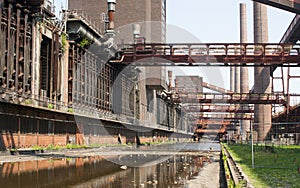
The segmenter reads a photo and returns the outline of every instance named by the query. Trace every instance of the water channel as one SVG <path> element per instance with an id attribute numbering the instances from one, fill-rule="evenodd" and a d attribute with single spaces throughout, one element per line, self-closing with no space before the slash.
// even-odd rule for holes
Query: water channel
<path id="1" fill-rule="evenodd" d="M 211 163 L 213 159 L 208 155 L 202 155 L 191 152 L 179 152 L 174 155 L 161 154 L 158 149 L 158 153 L 153 150 L 150 154 L 146 152 L 140 152 L 137 154 L 130 154 L 127 152 L 112 156 L 64 157 L 49 157 L 45 160 L 38 160 L 21 162 L 7 163 L 1 164 L 0 169 L 1 173 L 0 182 L 1 187 L 9 188 L 18 187 L 76 187 L 80 188 L 87 187 L 114 188 L 144 187 L 155 188 L 161 187 L 165 188 L 174 188 L 189 187 L 189 182 L 197 177 L 205 165 Z M 195 147 L 189 145 L 190 149 Z"/>

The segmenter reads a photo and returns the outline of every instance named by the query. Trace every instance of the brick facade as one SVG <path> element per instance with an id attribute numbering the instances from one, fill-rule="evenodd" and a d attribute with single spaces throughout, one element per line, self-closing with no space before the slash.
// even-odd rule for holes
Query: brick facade
<path id="1" fill-rule="evenodd" d="M 126 30 L 126 34 L 128 34 L 127 31 L 132 32 L 132 24 L 142 22 L 141 27 L 141 35 L 146 37 L 148 41 L 161 42 L 165 40 L 166 9 L 165 8 L 165 0 L 117 0 L 115 19 L 115 28 L 122 30 Z M 107 0 L 69 0 L 69 9 L 75 9 L 84 10 L 85 12 L 96 24 L 101 26 L 102 30 L 104 29 L 104 24 L 101 20 L 101 13 L 107 13 Z M 151 24 L 153 26 L 149 27 L 149 21 L 156 22 Z M 130 32 L 130 37 L 132 34 Z M 145 22 L 148 22 L 146 25 Z"/>

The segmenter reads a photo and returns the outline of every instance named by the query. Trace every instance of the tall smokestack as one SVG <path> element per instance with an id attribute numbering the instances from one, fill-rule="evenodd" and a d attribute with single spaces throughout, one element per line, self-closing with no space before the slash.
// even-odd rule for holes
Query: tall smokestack
<path id="1" fill-rule="evenodd" d="M 235 81 L 235 68 L 236 67 L 232 66 L 230 68 L 230 89 L 231 91 L 235 91 L 235 83 L 234 85 Z"/>
<path id="2" fill-rule="evenodd" d="M 116 4 L 116 0 L 107 0 L 108 8 L 108 18 L 109 22 L 108 26 L 108 30 L 113 31 L 114 31 L 115 27 L 114 21 L 115 17 Z"/>
<path id="3" fill-rule="evenodd" d="M 241 3 L 240 6 L 240 42 L 243 43 L 247 43 L 247 12 L 246 8 L 247 8 L 245 3 Z M 249 81 L 248 68 L 246 67 L 241 67 L 240 74 L 240 92 L 243 93 L 248 93 L 249 91 Z M 241 126 L 242 141 L 246 141 L 247 139 L 247 133 L 250 132 L 250 121 L 248 120 L 243 120 L 242 119 L 240 128 Z M 241 106 L 242 108 L 246 108 L 250 106 L 246 104 Z"/>
<path id="4" fill-rule="evenodd" d="M 254 2 L 254 39 L 254 43 L 268 43 L 268 28 L 267 7 L 259 2 Z M 264 141 L 271 128 L 272 114 L 271 115 L 272 105 L 263 105 L 259 104 L 255 105 L 254 124 L 258 126 L 257 132 L 258 130 L 258 141 Z M 270 67 L 255 67 L 254 70 L 254 93 L 271 93 L 270 71 Z"/>
<path id="5" fill-rule="evenodd" d="M 235 67 L 234 75 L 235 73 L 235 77 L 234 80 L 235 78 L 234 84 L 235 82 L 234 86 L 234 90 L 236 93 L 240 93 L 240 84 L 241 80 L 240 78 L 240 74 L 241 70 L 240 72 L 241 68 L 238 66 Z M 239 53 L 237 52 L 236 52 L 237 54 Z"/>
<path id="6" fill-rule="evenodd" d="M 172 80 L 173 72 L 170 70 L 168 70 L 168 76 L 169 86 L 169 90 L 171 90 L 172 86 Z"/>

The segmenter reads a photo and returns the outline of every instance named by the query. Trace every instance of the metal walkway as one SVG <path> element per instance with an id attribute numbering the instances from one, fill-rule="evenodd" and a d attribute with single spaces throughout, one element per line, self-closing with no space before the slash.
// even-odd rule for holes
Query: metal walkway
<path id="1" fill-rule="evenodd" d="M 285 101 L 286 96 L 281 94 L 259 94 L 255 93 L 235 94 L 237 93 L 231 94 L 205 93 L 198 94 L 194 93 L 180 93 L 174 95 L 173 100 L 176 103 L 185 103 L 189 104 L 206 103 L 211 103 L 220 104 L 224 103 L 229 104 L 280 104 L 285 105 L 286 103 L 286 99 Z"/>
<path id="2" fill-rule="evenodd" d="M 117 54 L 117 58 L 110 60 L 110 63 L 128 65 L 130 64 L 136 66 L 211 66 L 284 66 L 288 67 L 299 66 L 300 58 L 297 47 L 290 44 L 264 43 L 260 44 L 248 43 L 240 44 L 242 43 L 211 43 L 209 44 L 132 44 L 119 46 L 119 51 Z"/>

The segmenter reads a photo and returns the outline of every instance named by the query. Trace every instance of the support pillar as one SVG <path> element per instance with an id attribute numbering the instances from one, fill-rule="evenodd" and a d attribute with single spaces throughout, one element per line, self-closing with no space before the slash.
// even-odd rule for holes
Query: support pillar
<path id="1" fill-rule="evenodd" d="M 256 2 L 254 2 L 254 43 L 268 43 L 268 26 L 267 9 L 266 5 Z M 271 113 L 272 105 L 267 105 L 257 104 L 255 105 L 254 122 L 254 127 L 256 127 L 258 132 L 258 141 L 264 141 L 267 135 L 271 128 L 272 113 Z M 255 67 L 254 70 L 254 93 L 271 93 L 270 71 L 270 67 Z"/>
<path id="2" fill-rule="evenodd" d="M 230 91 L 235 91 L 235 83 L 234 85 L 235 81 L 235 68 L 236 67 L 232 66 L 230 68 Z"/>
<path id="3" fill-rule="evenodd" d="M 246 8 L 247 8 L 245 3 L 241 3 L 240 6 L 240 42 L 243 43 L 247 43 L 247 12 Z M 243 93 L 249 93 L 249 81 L 248 68 L 246 67 L 241 67 L 240 74 L 240 92 Z M 246 141 L 248 139 L 247 135 L 250 131 L 250 120 L 241 120 L 241 124 L 240 126 L 241 130 L 240 132 L 242 137 L 242 141 Z M 249 105 L 247 104 L 243 104 L 245 105 L 241 105 L 241 108 L 248 108 Z"/>

